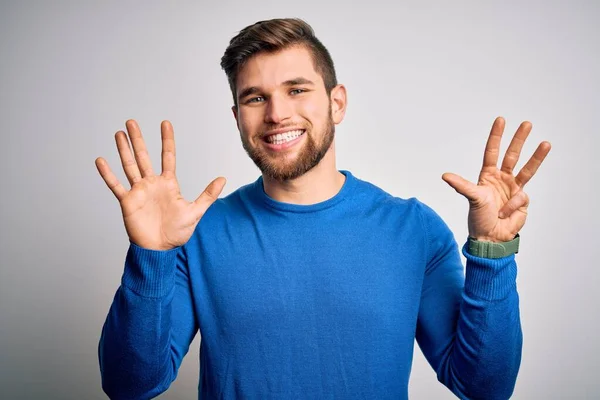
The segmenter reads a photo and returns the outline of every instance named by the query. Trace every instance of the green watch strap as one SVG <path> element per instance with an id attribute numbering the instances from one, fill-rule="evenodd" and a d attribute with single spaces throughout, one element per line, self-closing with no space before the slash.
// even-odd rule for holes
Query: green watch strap
<path id="1" fill-rule="evenodd" d="M 485 258 L 492 258 L 492 259 L 505 257 L 518 252 L 520 237 L 518 233 L 513 240 L 506 242 L 501 242 L 497 243 L 484 241 L 479 241 L 470 237 L 468 239 L 468 253 L 474 256 Z"/>

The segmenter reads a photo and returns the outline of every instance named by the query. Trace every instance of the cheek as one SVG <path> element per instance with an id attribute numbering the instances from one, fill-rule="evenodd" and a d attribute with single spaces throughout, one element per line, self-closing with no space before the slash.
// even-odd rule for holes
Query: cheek
<path id="1" fill-rule="evenodd" d="M 254 134 L 256 131 L 258 126 L 256 120 L 257 122 L 257 117 L 256 113 L 250 112 L 244 111 L 246 112 L 241 112 L 238 116 L 238 127 L 242 136 L 246 136 Z"/>
<path id="2" fill-rule="evenodd" d="M 304 116 L 311 121 L 314 125 L 318 125 L 322 123 L 327 120 L 329 111 L 327 103 L 321 100 L 317 101 L 311 100 L 313 101 L 308 100 L 299 104 L 299 114 Z"/>

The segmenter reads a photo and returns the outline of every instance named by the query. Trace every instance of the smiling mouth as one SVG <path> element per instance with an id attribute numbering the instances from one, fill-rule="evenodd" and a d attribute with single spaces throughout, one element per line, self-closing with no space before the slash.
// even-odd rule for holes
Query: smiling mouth
<path id="1" fill-rule="evenodd" d="M 286 143 L 296 139 L 305 133 L 305 129 L 297 129 L 299 130 L 294 130 L 286 132 L 279 134 L 270 135 L 263 138 L 266 143 L 278 145 Z"/>

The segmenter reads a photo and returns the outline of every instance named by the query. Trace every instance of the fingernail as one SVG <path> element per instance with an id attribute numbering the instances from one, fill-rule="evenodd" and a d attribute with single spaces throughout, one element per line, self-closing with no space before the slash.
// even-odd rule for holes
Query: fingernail
<path id="1" fill-rule="evenodd" d="M 499 211 L 499 218 L 503 219 L 504 217 L 505 219 L 505 213 L 501 211 L 500 213 Z"/>

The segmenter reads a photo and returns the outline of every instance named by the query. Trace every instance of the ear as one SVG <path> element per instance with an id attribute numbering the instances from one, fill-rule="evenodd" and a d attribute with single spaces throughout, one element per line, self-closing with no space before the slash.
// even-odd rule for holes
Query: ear
<path id="1" fill-rule="evenodd" d="M 341 123 L 345 115 L 346 108 L 347 104 L 347 95 L 345 86 L 341 84 L 337 84 L 332 90 L 330 95 L 332 118 L 334 123 L 337 124 Z"/>
<path id="2" fill-rule="evenodd" d="M 238 128 L 239 131 L 239 122 L 238 118 L 237 109 L 236 105 L 233 105 L 231 109 L 233 114 L 236 121 L 236 125 Z"/>

